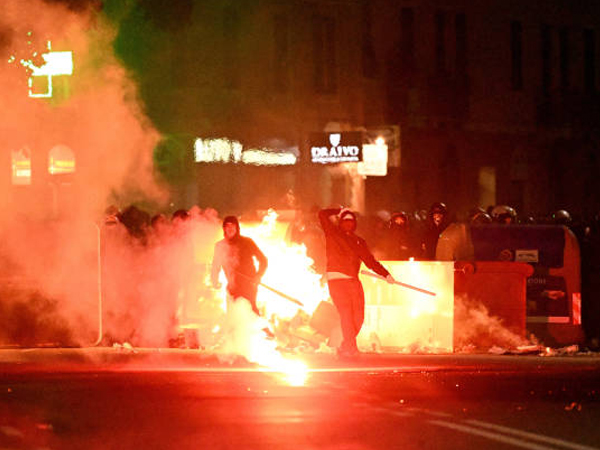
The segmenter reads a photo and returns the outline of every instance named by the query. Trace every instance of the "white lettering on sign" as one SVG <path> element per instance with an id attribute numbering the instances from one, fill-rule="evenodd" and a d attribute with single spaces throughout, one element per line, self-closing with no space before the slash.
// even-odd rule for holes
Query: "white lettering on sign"
<path id="1" fill-rule="evenodd" d="M 325 147 L 319 147 L 315 146 L 311 148 L 312 161 L 316 163 L 346 162 L 358 162 L 360 150 L 358 146 L 351 146 L 337 145 L 339 146 Z"/>
<path id="2" fill-rule="evenodd" d="M 331 133 L 312 133 L 310 149 L 312 163 L 330 163 L 359 162 L 363 159 L 362 150 L 362 136 L 361 132 L 335 132 Z"/>

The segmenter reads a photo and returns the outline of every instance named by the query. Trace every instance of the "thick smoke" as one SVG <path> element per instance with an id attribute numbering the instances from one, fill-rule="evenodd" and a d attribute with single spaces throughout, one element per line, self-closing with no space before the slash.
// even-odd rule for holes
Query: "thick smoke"
<path id="1" fill-rule="evenodd" d="M 221 233 L 220 223 L 214 210 L 196 211 L 182 218 L 176 217 L 170 222 L 165 218 L 154 220 L 151 226 L 142 225 L 140 233 L 133 232 L 131 208 L 121 214 L 122 222 L 109 222 L 102 227 L 103 297 L 105 316 L 105 335 L 109 344 L 127 342 L 135 346 L 167 347 L 189 345 L 190 342 L 171 342 L 179 336 L 179 327 L 194 326 L 194 333 L 201 334 L 201 345 L 207 345 L 214 326 L 220 322 L 223 314 L 219 300 L 213 290 L 207 286 L 208 271 L 214 244 Z"/>
<path id="2" fill-rule="evenodd" d="M 125 205 L 138 201 L 152 201 L 158 205 L 165 201 L 165 195 L 154 179 L 151 153 L 160 136 L 145 117 L 137 99 L 136 87 L 113 56 L 112 45 L 115 32 L 103 18 L 96 1 L 3 0 L 0 18 L 0 131 L 3 143 L 0 152 L 0 205 L 4 212 L 0 220 L 0 260 L 2 264 L 0 344 L 15 341 L 15 333 L 30 334 L 17 340 L 28 344 L 53 342 L 76 345 L 94 342 L 97 331 L 100 231 L 102 212 L 110 202 Z M 42 54 L 48 51 L 49 40 L 52 51 L 73 51 L 73 75 L 55 78 L 56 97 L 50 98 L 29 98 L 27 81 L 31 71 L 26 67 L 29 63 L 39 68 L 43 63 Z M 67 178 L 48 175 L 48 154 L 57 144 L 69 147 L 75 155 L 76 171 Z M 32 185 L 13 187 L 11 179 L 11 152 L 27 148 L 32 155 Z"/>
<path id="3" fill-rule="evenodd" d="M 510 351 L 533 344 L 524 336 L 518 334 L 508 328 L 499 317 L 491 315 L 484 305 L 465 296 L 455 295 L 455 317 L 454 342 L 456 351 L 460 352 L 479 351 L 488 351 L 494 348 Z"/>

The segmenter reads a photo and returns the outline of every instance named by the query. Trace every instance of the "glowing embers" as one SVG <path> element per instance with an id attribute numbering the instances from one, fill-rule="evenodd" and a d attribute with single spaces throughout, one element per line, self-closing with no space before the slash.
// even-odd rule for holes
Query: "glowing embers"
<path id="1" fill-rule="evenodd" d="M 31 153 L 28 147 L 24 147 L 19 150 L 12 150 L 12 185 L 31 185 Z"/>
<path id="2" fill-rule="evenodd" d="M 228 163 L 240 163 L 252 165 L 264 165 L 268 166 L 287 165 L 294 165 L 297 161 L 297 155 L 292 151 L 277 151 L 269 148 L 253 149 L 248 149 L 244 150 L 241 143 L 227 139 L 203 139 L 197 138 L 194 144 L 194 156 L 196 162 L 215 163 L 213 162 Z"/>
<path id="3" fill-rule="evenodd" d="M 361 276 L 364 288 L 366 301 L 365 322 L 359 337 L 359 346 L 399 348 L 406 351 L 453 352 L 454 288 L 454 267 L 452 262 L 385 261 L 384 264 L 397 280 L 435 292 L 437 296 L 431 296 L 396 285 L 391 285 L 379 279 L 367 276 Z"/>
<path id="4" fill-rule="evenodd" d="M 51 175 L 74 173 L 76 168 L 74 152 L 69 147 L 62 145 L 58 145 L 50 149 L 48 163 L 48 170 Z"/>
<path id="5" fill-rule="evenodd" d="M 292 386 L 304 386 L 308 378 L 309 370 L 306 364 L 299 360 L 288 360 L 281 358 L 283 359 L 277 367 L 277 371 L 283 374 L 284 378 L 284 382 Z"/>

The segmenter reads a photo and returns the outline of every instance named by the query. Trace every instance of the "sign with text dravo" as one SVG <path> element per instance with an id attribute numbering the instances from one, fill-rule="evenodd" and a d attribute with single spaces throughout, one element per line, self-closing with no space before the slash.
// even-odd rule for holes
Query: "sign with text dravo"
<path id="1" fill-rule="evenodd" d="M 311 133 L 309 143 L 312 163 L 330 164 L 334 163 L 353 162 L 358 162 L 362 161 L 362 152 L 363 136 L 362 132 L 329 132 L 325 133 Z"/>

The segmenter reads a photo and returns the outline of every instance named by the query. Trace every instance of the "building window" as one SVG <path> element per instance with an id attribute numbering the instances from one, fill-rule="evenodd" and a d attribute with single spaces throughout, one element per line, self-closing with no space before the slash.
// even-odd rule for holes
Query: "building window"
<path id="1" fill-rule="evenodd" d="M 313 80 L 313 84 L 315 92 L 329 94 L 335 93 L 337 89 L 337 64 L 335 38 L 336 34 L 334 18 L 322 16 L 315 16 L 314 20 L 313 37 L 314 73 Z"/>
<path id="2" fill-rule="evenodd" d="M 224 76 L 227 88 L 238 88 L 240 84 L 240 20 L 239 13 L 232 8 L 228 8 L 224 11 L 223 24 L 223 29 L 225 45 L 224 48 Z"/>
<path id="3" fill-rule="evenodd" d="M 403 69 L 407 75 L 411 75 L 415 68 L 414 52 L 415 48 L 415 35 L 414 12 L 412 8 L 402 8 L 400 15 L 401 36 L 400 43 L 400 55 Z"/>
<path id="4" fill-rule="evenodd" d="M 374 48 L 372 30 L 372 8 L 370 0 L 364 0 L 362 4 L 362 72 L 364 77 L 370 78 L 374 78 L 377 72 L 375 52 Z"/>
<path id="5" fill-rule="evenodd" d="M 543 24 L 541 28 L 541 48 L 542 74 L 542 93 L 547 97 L 550 93 L 552 82 L 552 74 L 551 70 L 552 64 L 552 51 L 551 28 L 550 26 Z"/>
<path id="6" fill-rule="evenodd" d="M 466 15 L 463 13 L 457 13 L 455 19 L 456 52 L 456 73 L 460 76 L 466 76 L 467 70 L 467 58 L 468 53 L 467 44 L 467 30 Z"/>
<path id="7" fill-rule="evenodd" d="M 283 14 L 278 14 L 274 19 L 274 76 L 274 86 L 277 91 L 282 92 L 286 91 L 289 86 L 289 21 L 287 15 Z"/>
<path id="8" fill-rule="evenodd" d="M 13 151 L 11 152 L 12 160 L 12 185 L 31 185 L 31 153 L 29 147 L 24 147 L 19 150 Z"/>
<path id="9" fill-rule="evenodd" d="M 442 11 L 438 11 L 435 15 L 435 58 L 436 74 L 443 74 L 446 70 L 446 44 L 445 40 L 446 24 L 446 14 Z"/>
<path id="10" fill-rule="evenodd" d="M 523 90 L 523 58 L 522 54 L 523 42 L 523 38 L 522 25 L 520 21 L 511 21 L 511 28 L 511 80 L 512 90 Z"/>
<path id="11" fill-rule="evenodd" d="M 569 73 L 570 71 L 569 38 L 568 28 L 564 27 L 559 30 L 559 43 L 560 65 L 560 88 L 564 91 L 568 90 L 570 83 Z"/>
<path id="12" fill-rule="evenodd" d="M 48 164 L 48 168 L 49 174 L 54 175 L 74 173 L 76 168 L 75 161 L 75 156 L 72 150 L 68 147 L 64 145 L 57 145 L 51 149 L 49 153 Z"/>
<path id="13" fill-rule="evenodd" d="M 595 87 L 596 69 L 595 65 L 596 43 L 595 44 L 596 36 L 595 30 L 591 29 L 587 29 L 583 31 L 584 45 L 584 84 L 586 92 L 595 92 Z"/>

